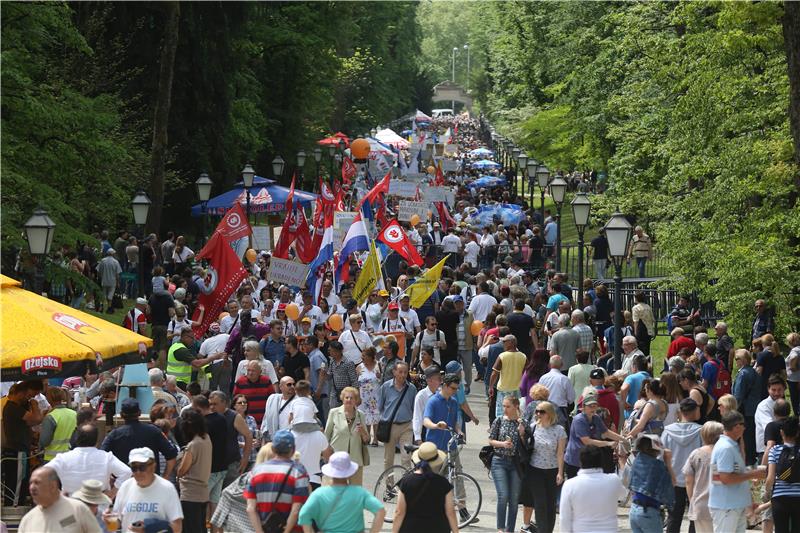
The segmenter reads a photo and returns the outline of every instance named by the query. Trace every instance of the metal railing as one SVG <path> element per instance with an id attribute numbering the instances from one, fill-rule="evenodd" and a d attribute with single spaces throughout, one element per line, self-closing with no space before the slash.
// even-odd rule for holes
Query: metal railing
<path id="1" fill-rule="evenodd" d="M 669 263 L 656 247 L 654 248 L 652 256 L 645 264 L 645 275 L 640 277 L 638 267 L 634 259 L 630 264 L 626 262 L 623 266 L 623 278 L 659 278 L 669 276 L 671 272 Z M 579 272 L 578 249 L 578 244 L 562 244 L 561 257 L 561 271 L 567 273 L 569 277 L 576 285 L 579 281 L 578 276 Z M 584 278 L 589 277 L 597 279 L 593 261 L 591 257 L 591 250 L 589 245 L 584 245 L 584 264 L 583 272 Z M 614 268 L 609 260 L 606 270 L 606 277 L 613 277 Z"/>

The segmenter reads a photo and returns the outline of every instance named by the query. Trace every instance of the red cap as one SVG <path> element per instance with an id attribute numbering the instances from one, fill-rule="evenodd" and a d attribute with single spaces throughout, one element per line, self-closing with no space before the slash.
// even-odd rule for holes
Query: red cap
<path id="1" fill-rule="evenodd" d="M 286 307 L 287 304 L 283 303 L 279 303 L 278 307 L 277 308 L 278 311 L 285 311 Z"/>
<path id="2" fill-rule="evenodd" d="M 391 310 L 399 310 L 399 306 L 397 302 L 392 302 L 388 304 L 388 309 Z"/>

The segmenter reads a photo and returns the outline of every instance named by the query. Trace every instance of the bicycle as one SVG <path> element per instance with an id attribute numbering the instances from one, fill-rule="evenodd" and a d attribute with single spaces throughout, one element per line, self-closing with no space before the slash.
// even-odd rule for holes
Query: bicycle
<path id="1" fill-rule="evenodd" d="M 447 430 L 451 436 L 448 442 L 445 464 L 447 471 L 446 477 L 453 486 L 454 502 L 459 528 L 463 528 L 472 523 L 477 522 L 482 502 L 482 494 L 479 483 L 470 475 L 457 470 L 456 463 L 457 453 L 453 454 L 451 450 L 458 452 L 462 449 L 464 443 L 457 432 L 448 426 Z M 393 523 L 394 512 L 399 496 L 398 484 L 403 477 L 414 470 L 416 466 L 408 468 L 398 465 L 393 465 L 380 474 L 373 490 L 373 495 L 383 502 L 386 512 L 385 522 Z M 417 450 L 418 446 L 412 445 L 404 445 L 406 452 L 410 454 Z"/>

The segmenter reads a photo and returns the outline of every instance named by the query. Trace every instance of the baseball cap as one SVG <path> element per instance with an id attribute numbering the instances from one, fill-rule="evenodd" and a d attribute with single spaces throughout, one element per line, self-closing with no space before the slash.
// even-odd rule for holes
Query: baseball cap
<path id="1" fill-rule="evenodd" d="M 133 448 L 129 453 L 128 464 L 137 463 L 146 463 L 152 460 L 155 460 L 155 456 L 153 451 L 149 447 Z"/>
<path id="2" fill-rule="evenodd" d="M 147 305 L 148 303 L 147 299 L 146 299 L 142 297 L 138 297 L 136 301 L 136 304 L 139 305 Z"/>
<path id="3" fill-rule="evenodd" d="M 434 222 L 433 225 L 433 227 L 440 227 L 440 226 L 439 222 Z"/>
<path id="4" fill-rule="evenodd" d="M 165 520 L 157 518 L 147 518 L 143 520 L 142 526 L 144 533 L 173 533 L 173 530 L 168 522 Z"/>
<path id="5" fill-rule="evenodd" d="M 140 412 L 140 408 L 138 400 L 134 398 L 125 398 L 122 402 L 120 413 L 123 415 L 138 415 Z"/>
<path id="6" fill-rule="evenodd" d="M 284 303 L 279 303 L 277 309 L 277 311 L 285 311 L 286 309 L 286 304 Z"/>
<path id="7" fill-rule="evenodd" d="M 653 450 L 658 451 L 663 450 L 663 446 L 661 440 L 659 436 L 654 434 L 640 434 L 636 441 L 637 449 L 643 440 L 649 440 Z"/>
<path id="8" fill-rule="evenodd" d="M 272 439 L 272 447 L 275 452 L 281 454 L 285 454 L 293 451 L 295 447 L 295 440 L 293 434 L 289 431 L 284 429 L 276 432 Z"/>
<path id="9" fill-rule="evenodd" d="M 590 393 L 585 394 L 580 402 L 581 406 L 585 405 L 596 404 L 598 403 L 598 399 L 597 395 L 593 392 L 588 392 Z"/>
<path id="10" fill-rule="evenodd" d="M 457 361 L 449 361 L 446 366 L 445 369 L 447 373 L 456 373 L 462 370 L 462 368 L 461 364 Z"/>
<path id="11" fill-rule="evenodd" d="M 456 302 L 464 302 L 464 300 L 462 296 L 460 295 L 452 295 L 454 296 L 450 296 L 451 300 L 455 303 Z"/>
<path id="12" fill-rule="evenodd" d="M 590 373 L 590 379 L 605 379 L 606 375 L 605 371 L 601 368 L 594 368 Z"/>
<path id="13" fill-rule="evenodd" d="M 305 316 L 301 321 L 301 322 L 305 322 L 310 323 L 312 322 L 311 318 L 307 316 Z"/>
<path id="14" fill-rule="evenodd" d="M 381 289 L 378 293 L 379 296 L 383 297 L 387 297 L 389 296 L 389 292 L 387 290 L 383 289 Z"/>
<path id="15" fill-rule="evenodd" d="M 402 294 L 399 299 L 401 300 L 408 299 L 410 300 L 410 295 L 408 294 Z"/>
<path id="16" fill-rule="evenodd" d="M 399 304 L 396 302 L 390 302 L 388 306 L 388 310 L 399 310 Z"/>

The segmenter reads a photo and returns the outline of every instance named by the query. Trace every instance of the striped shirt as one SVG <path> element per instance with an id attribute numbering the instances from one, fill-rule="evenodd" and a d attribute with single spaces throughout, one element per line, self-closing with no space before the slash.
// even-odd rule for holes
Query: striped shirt
<path id="1" fill-rule="evenodd" d="M 264 520 L 270 511 L 276 511 L 288 518 L 294 503 L 304 504 L 309 497 L 309 479 L 305 468 L 299 463 L 277 458 L 256 465 L 253 469 L 248 486 L 243 494 L 246 499 L 256 499 L 256 507 L 261 519 Z M 302 532 L 302 526 L 297 526 L 291 531 Z M 278 495 L 285 478 L 286 482 L 282 492 Z"/>
<path id="2" fill-rule="evenodd" d="M 792 483 L 781 480 L 776 477 L 772 497 L 800 497 L 800 483 Z M 769 464 L 773 464 L 777 465 L 782 451 L 787 445 L 781 444 L 777 444 L 771 448 L 769 455 Z M 776 476 L 781 474 L 777 471 Z"/>
<path id="3" fill-rule="evenodd" d="M 259 426 L 262 422 L 268 397 L 276 392 L 269 377 L 261 375 L 258 382 L 251 382 L 246 375 L 241 377 L 235 382 L 233 395 L 243 394 L 247 400 L 248 404 L 247 409 L 247 414 L 253 417 Z"/>

